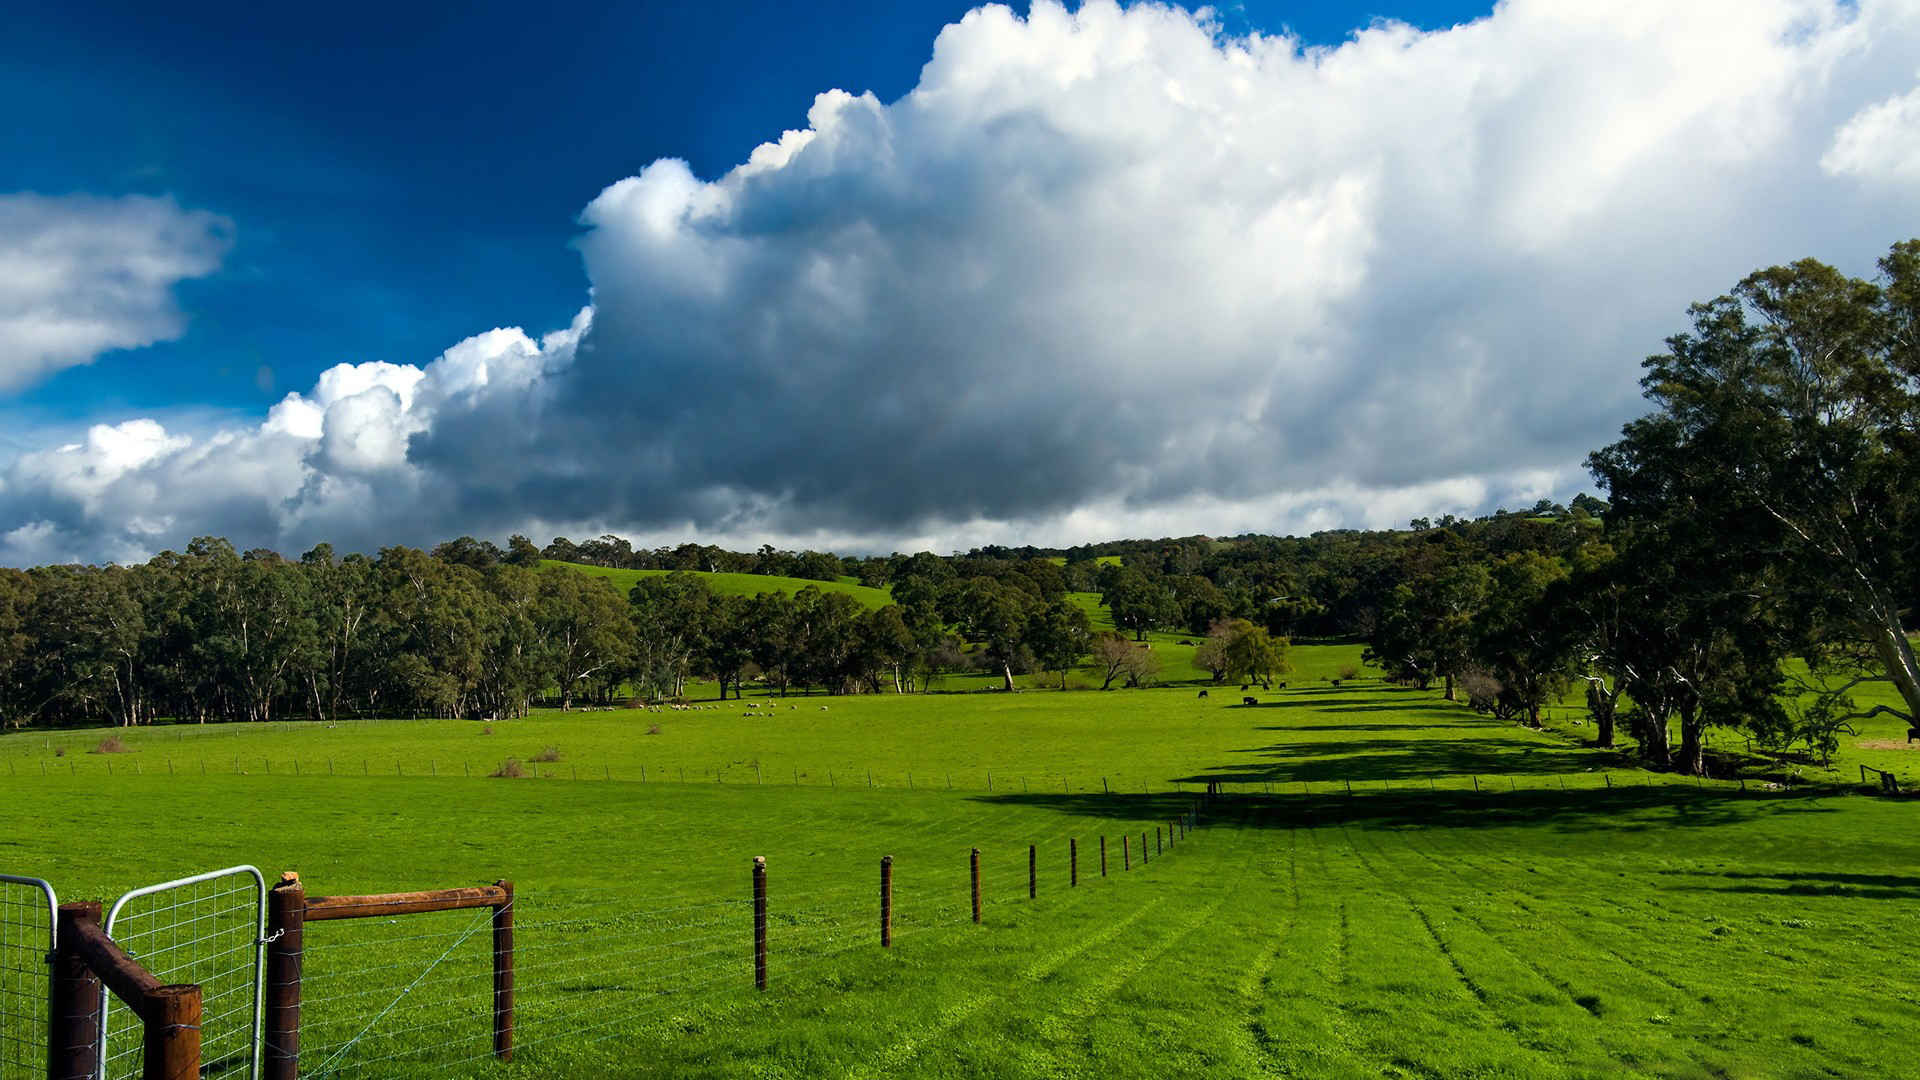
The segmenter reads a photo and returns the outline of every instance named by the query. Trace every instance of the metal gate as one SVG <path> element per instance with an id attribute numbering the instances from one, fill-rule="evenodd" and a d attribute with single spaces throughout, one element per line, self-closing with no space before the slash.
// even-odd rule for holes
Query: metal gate
<path id="1" fill-rule="evenodd" d="M 0 874 L 0 1080 L 26 1080 L 47 1075 L 48 1014 L 50 964 L 56 942 L 58 900 L 52 887 L 42 879 Z"/>
<path id="2" fill-rule="evenodd" d="M 196 983 L 202 987 L 203 1017 L 201 1031 L 203 1076 L 257 1078 L 260 1071 L 260 1018 L 262 961 L 265 944 L 266 886 L 261 872 L 252 866 L 237 866 L 133 890 L 114 903 L 105 926 L 108 936 L 164 983 Z M 101 1080 L 137 1078 L 141 1070 L 142 1030 L 137 1018 L 109 995 L 103 995 Z"/>

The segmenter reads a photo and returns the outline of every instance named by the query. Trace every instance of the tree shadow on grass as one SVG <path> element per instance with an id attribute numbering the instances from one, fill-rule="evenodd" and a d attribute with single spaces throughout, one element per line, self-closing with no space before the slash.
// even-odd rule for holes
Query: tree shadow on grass
<path id="1" fill-rule="evenodd" d="M 1699 883 L 1677 886 L 1692 891 L 1790 896 L 1826 896 L 1868 899 L 1906 900 L 1920 899 L 1920 876 L 1909 875 L 1798 871 L 1783 872 L 1739 871 L 1660 870 L 1659 874 L 1707 879 Z"/>
<path id="2" fill-rule="evenodd" d="M 1183 783 L 1227 782 L 1231 783 L 1274 784 L 1411 780 L 1463 776 L 1571 774 L 1620 767 L 1615 757 L 1579 747 L 1549 744 L 1520 744 L 1508 738 L 1319 740 L 1283 743 L 1235 751 L 1252 759 L 1212 767 L 1202 773 L 1175 778 Z"/>
<path id="3" fill-rule="evenodd" d="M 1768 792 L 1662 786 L 1603 789 L 1486 791 L 1404 789 L 1388 792 L 1227 795 L 1205 800 L 1189 795 L 1008 794 L 972 796 L 979 801 L 1051 810 L 1065 814 L 1154 824 L 1199 805 L 1206 824 L 1240 828 L 1279 828 L 1357 826 L 1417 830 L 1479 829 L 1528 827 L 1561 831 L 1635 833 L 1667 828 L 1733 825 L 1784 813 L 1833 813 L 1831 791 Z"/>
<path id="4" fill-rule="evenodd" d="M 1398 732 L 1411 734 L 1434 730 L 1466 730 L 1485 731 L 1497 728 L 1506 729 L 1491 722 L 1423 722 L 1416 721 L 1403 724 L 1365 723 L 1318 725 L 1272 725 L 1259 727 L 1254 730 L 1276 732 Z"/>

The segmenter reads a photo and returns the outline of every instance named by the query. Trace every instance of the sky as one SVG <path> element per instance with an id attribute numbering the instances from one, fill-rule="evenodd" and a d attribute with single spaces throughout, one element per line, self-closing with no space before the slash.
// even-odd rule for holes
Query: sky
<path id="1" fill-rule="evenodd" d="M 0 68 L 0 391 L 0 564 L 137 560 L 205 533 L 295 554 L 323 540 L 345 550 L 514 533 L 871 551 L 1404 525 L 1408 518 L 1567 498 L 1591 485 L 1580 463 L 1639 410 L 1638 361 L 1685 326 L 1685 309 L 1762 266 L 1812 255 L 1865 277 L 1889 244 L 1920 232 L 1920 0 L 1448 4 L 1368 4 L 857 4 L 469 6 L 43 5 L 11 8 Z"/>

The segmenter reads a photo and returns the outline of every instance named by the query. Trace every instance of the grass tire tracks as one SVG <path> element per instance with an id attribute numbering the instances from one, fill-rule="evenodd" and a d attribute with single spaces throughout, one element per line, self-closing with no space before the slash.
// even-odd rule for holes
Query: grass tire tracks
<path id="1" fill-rule="evenodd" d="M 1285 919 L 1248 969 L 1237 988 L 1246 1016 L 1244 1027 L 1252 1059 L 1271 1075 L 1286 1075 L 1286 1065 L 1281 1060 L 1279 1040 L 1275 1038 L 1265 1023 L 1266 1002 L 1272 979 L 1272 969 L 1289 936 L 1298 924 L 1301 903 L 1298 872 L 1298 829 L 1290 826 L 1287 856 L 1287 890 L 1289 905 Z"/>
<path id="2" fill-rule="evenodd" d="M 1056 1045 L 1075 1045 L 1084 1051 L 1089 1049 L 1085 1021 L 1093 1016 L 1102 1004 L 1159 958 L 1213 920 L 1213 916 L 1229 899 L 1237 896 L 1239 882 L 1247 876 L 1246 863 L 1239 863 L 1240 872 L 1232 882 L 1221 882 L 1216 899 L 1204 908 L 1195 908 L 1173 928 L 1164 932 L 1160 941 L 1147 951 L 1139 952 L 1095 980 L 1089 987 L 1074 995 L 1074 1004 L 1070 1007 L 1052 1012 L 1041 1021 L 1041 1027 Z M 1061 1030 L 1069 1020 L 1081 1021 Z"/>
<path id="3" fill-rule="evenodd" d="M 1474 1000 L 1478 1009 L 1490 1020 L 1489 1027 L 1501 1031 L 1511 1039 L 1516 1049 L 1540 1059 L 1540 1068 L 1531 1071 L 1531 1075 L 1547 1076 L 1560 1074 L 1544 1057 L 1546 1051 L 1523 1038 L 1520 1027 L 1493 1006 L 1489 992 L 1462 964 L 1451 946 L 1440 933 L 1425 909 L 1408 893 L 1380 871 L 1352 839 L 1350 830 L 1343 826 L 1340 831 L 1346 839 L 1357 861 L 1412 912 L 1448 966 L 1452 969 L 1463 988 Z"/>
<path id="4" fill-rule="evenodd" d="M 1005 989 L 995 989 L 972 994 L 941 1010 L 938 1019 L 897 1040 L 878 1054 L 878 1059 L 866 1068 L 853 1070 L 843 1075 L 860 1078 L 890 1075 L 914 1060 L 935 1040 L 947 1034 L 988 1005 L 1005 997 Z M 1110 941 L 1161 905 L 1162 901 L 1156 898 L 1143 903 L 1128 916 L 1069 946 L 1040 957 L 1021 969 L 1019 977 L 1025 983 L 1039 982 L 1079 956 Z"/>

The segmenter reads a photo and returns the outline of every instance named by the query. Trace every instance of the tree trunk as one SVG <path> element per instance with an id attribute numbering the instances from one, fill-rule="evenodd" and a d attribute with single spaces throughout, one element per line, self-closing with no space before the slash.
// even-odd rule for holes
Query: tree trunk
<path id="1" fill-rule="evenodd" d="M 1703 737 L 1704 718 L 1697 706 L 1683 706 L 1680 710 L 1682 741 L 1676 768 L 1690 775 L 1700 776 L 1705 774 Z"/>
<path id="2" fill-rule="evenodd" d="M 1650 712 L 1642 715 L 1637 725 L 1641 757 L 1651 763 L 1664 766 L 1671 764 L 1671 750 L 1667 718 L 1664 711 L 1656 716 Z"/>
<path id="3" fill-rule="evenodd" d="M 1920 720 L 1920 664 L 1896 616 L 1876 621 L 1870 629 L 1876 650 L 1889 678 L 1900 694 L 1906 706 L 1907 718 L 1910 726 Z"/>
<path id="4" fill-rule="evenodd" d="M 1596 727 L 1595 746 L 1603 748 L 1613 748 L 1615 738 L 1616 696 L 1602 691 L 1596 682 L 1589 682 L 1587 690 L 1588 707 Z"/>
<path id="5" fill-rule="evenodd" d="M 1002 660 L 1003 680 L 1003 689 L 1007 692 L 1011 692 L 1015 689 L 1009 661 Z"/>
<path id="6" fill-rule="evenodd" d="M 1444 698 L 1448 701 L 1457 701 L 1453 676 L 1450 671 L 1444 675 Z"/>

